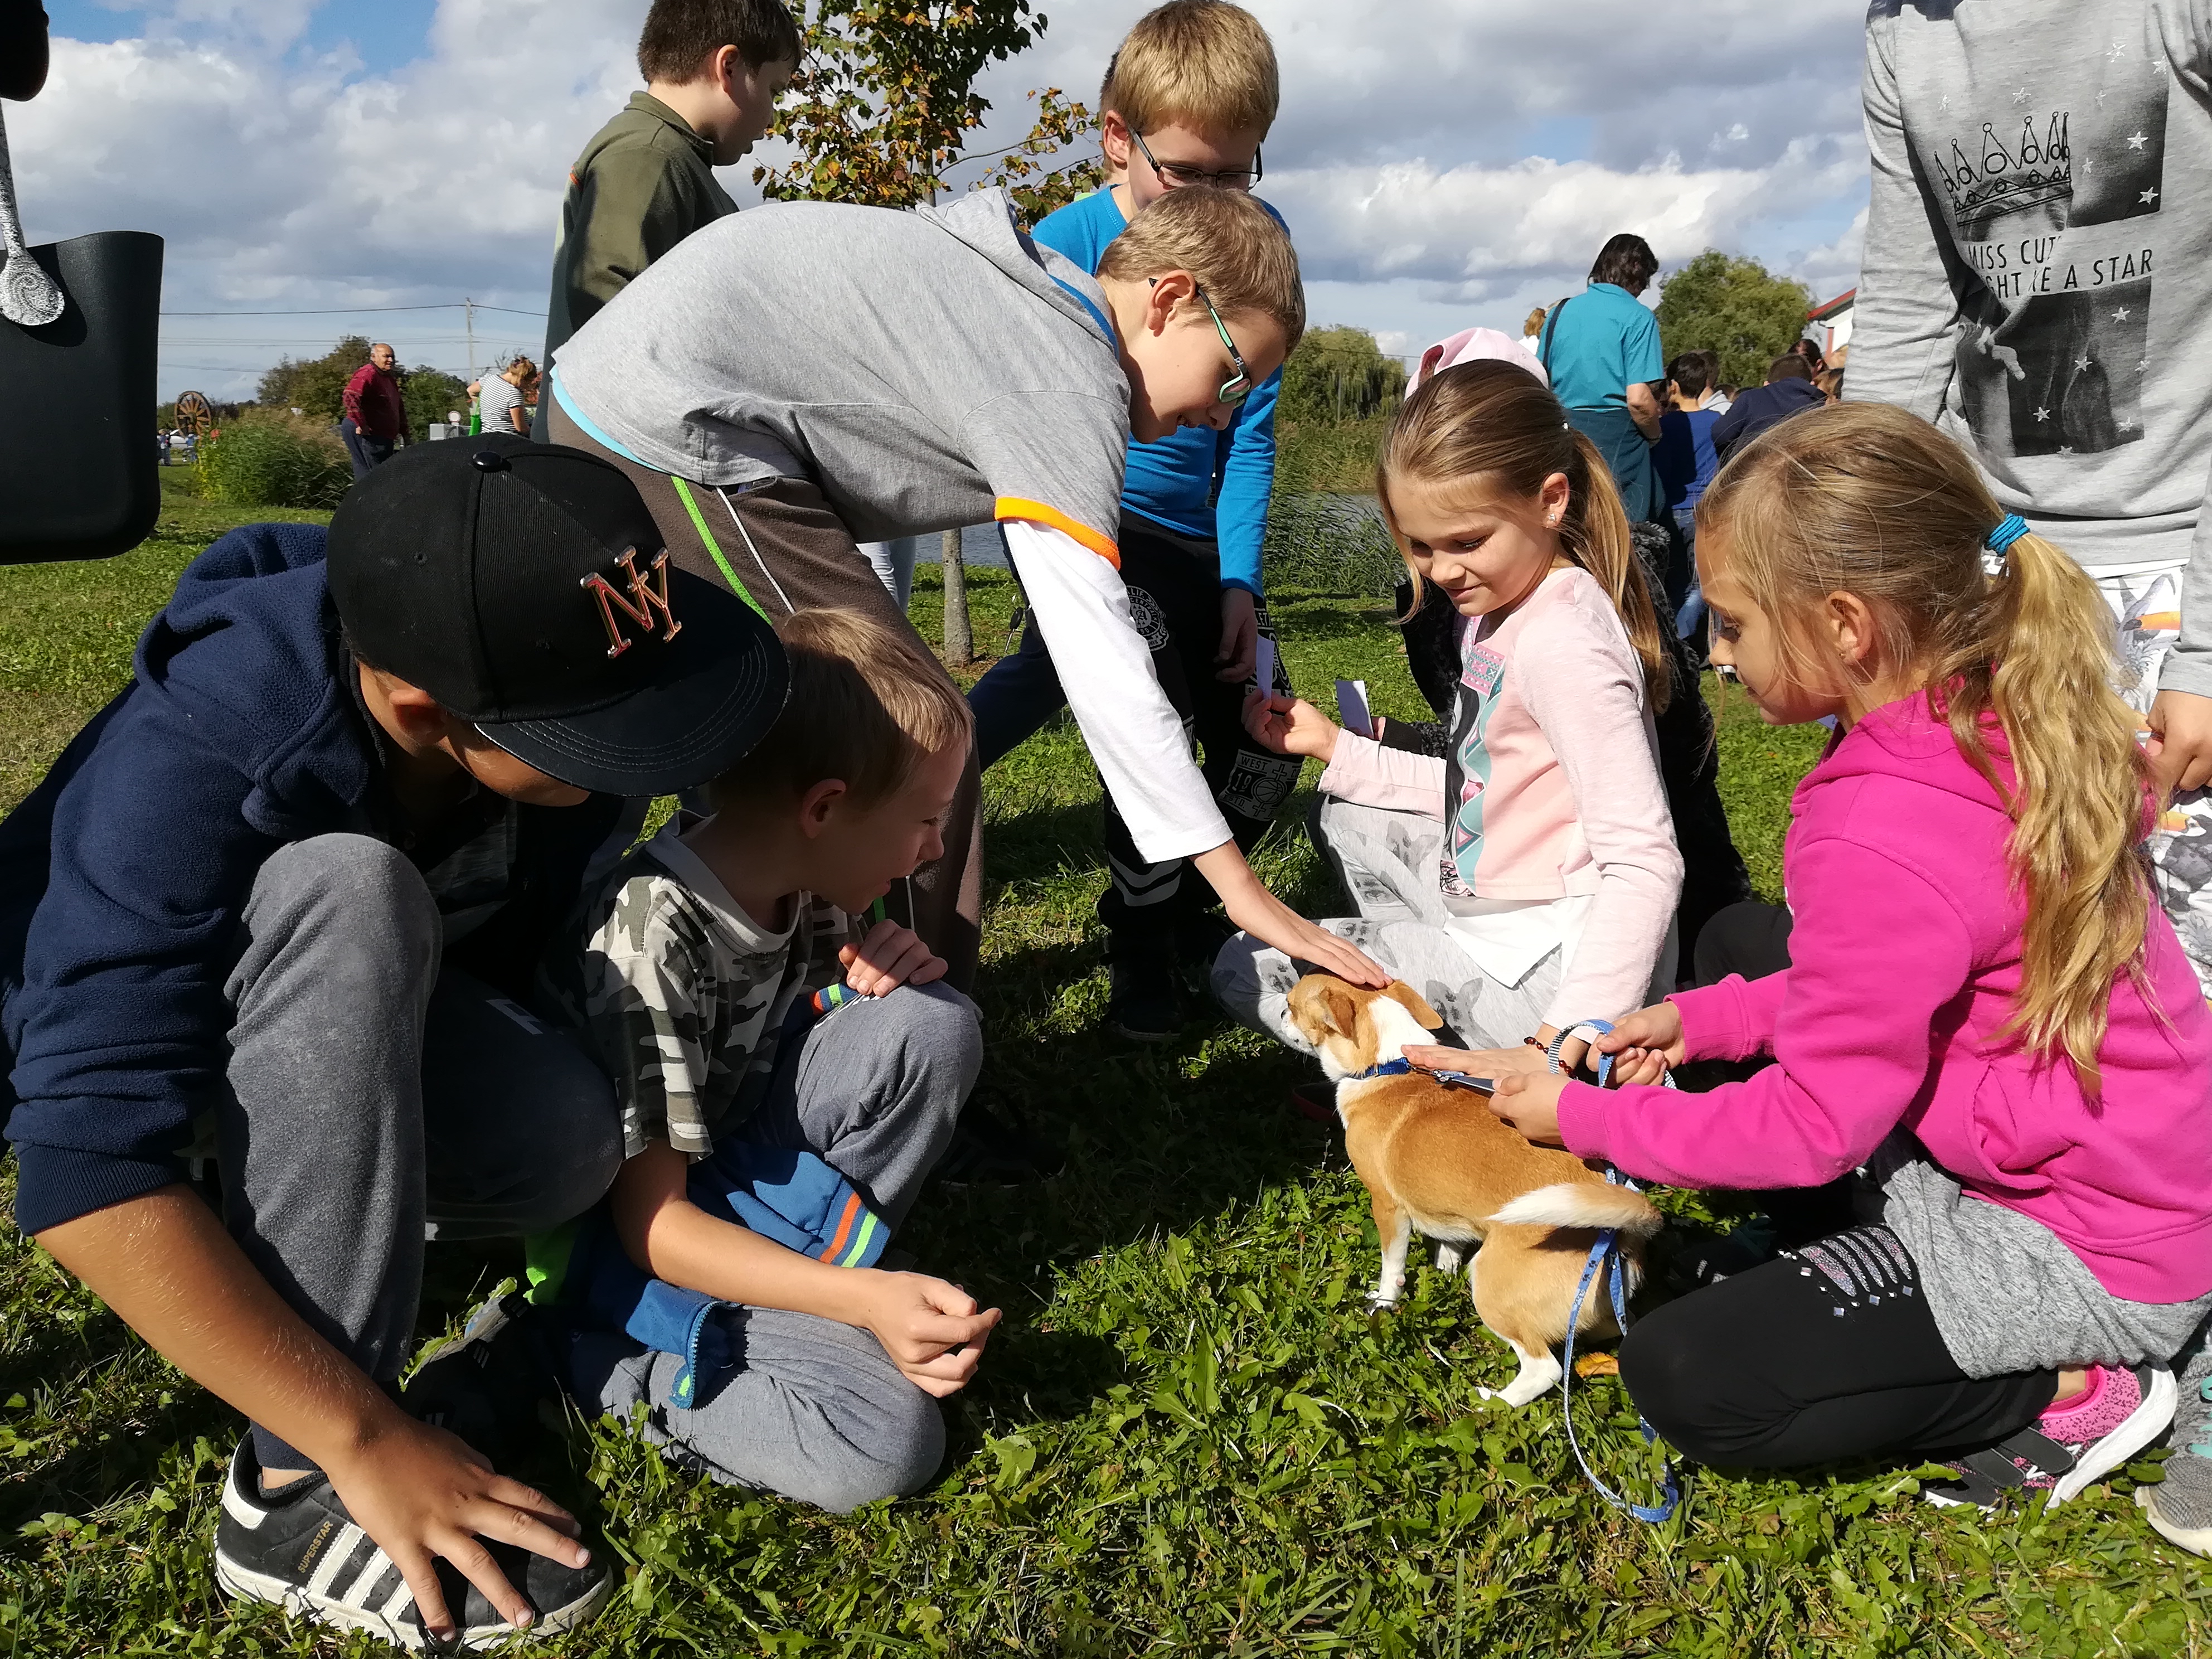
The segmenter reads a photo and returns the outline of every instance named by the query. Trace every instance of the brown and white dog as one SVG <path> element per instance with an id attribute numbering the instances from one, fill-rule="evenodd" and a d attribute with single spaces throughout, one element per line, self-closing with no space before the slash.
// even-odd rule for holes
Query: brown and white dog
<path id="1" fill-rule="evenodd" d="M 1640 1278 L 1644 1243 L 1663 1224 L 1661 1214 L 1644 1196 L 1605 1179 L 1565 1151 L 1535 1146 L 1495 1115 L 1478 1093 L 1452 1088 L 1420 1072 L 1369 1077 L 1376 1068 L 1402 1058 L 1404 1048 L 1426 1043 L 1443 1020 L 1403 981 L 1378 991 L 1356 987 L 1332 975 L 1311 974 L 1298 981 L 1288 1000 L 1289 1017 L 1334 1080 L 1349 1157 L 1370 1195 L 1383 1257 L 1372 1305 L 1394 1306 L 1401 1294 L 1410 1235 L 1415 1230 L 1438 1243 L 1437 1266 L 1454 1273 L 1478 1244 L 1468 1276 L 1481 1322 L 1511 1346 L 1522 1364 L 1501 1397 L 1515 1406 L 1528 1404 L 1559 1382 L 1562 1369 L 1552 1349 L 1566 1336 L 1569 1310 L 1598 1229 L 1618 1228 L 1626 1286 L 1632 1293 Z M 1602 1283 L 1594 1281 L 1577 1323 L 1577 1334 L 1619 1334 Z"/>

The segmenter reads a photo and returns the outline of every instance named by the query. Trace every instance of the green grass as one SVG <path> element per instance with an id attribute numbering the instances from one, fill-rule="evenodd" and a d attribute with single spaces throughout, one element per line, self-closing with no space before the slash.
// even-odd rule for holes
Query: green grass
<path id="1" fill-rule="evenodd" d="M 1009 1313 L 978 1382 L 950 1407 L 952 1453 L 931 1491 L 842 1521 L 678 1475 L 615 1425 L 579 1427 L 542 1476 L 586 1514 L 628 1574 L 614 1607 L 565 1655 L 908 1654 L 1801 1655 L 2197 1655 L 2209 1652 L 2206 1569 L 2148 1532 L 2119 1477 L 2064 1511 L 1983 1518 L 1918 1504 L 1913 1469 L 1862 1467 L 1793 1481 L 1695 1470 L 1679 1517 L 1649 1528 L 1606 1510 L 1569 1460 L 1555 1396 L 1518 1413 L 1477 1395 L 1511 1373 L 1509 1354 L 1479 1328 L 1462 1285 L 1420 1268 L 1398 1311 L 1373 1320 L 1360 1309 L 1376 1248 L 1362 1197 L 1328 1134 L 1284 1109 L 1307 1065 L 1248 1034 L 1199 1024 L 1168 1050 L 1137 1053 L 1102 1033 L 1104 988 L 1091 908 L 1102 887 L 1096 779 L 1065 721 L 1007 760 L 988 780 L 990 912 L 981 985 L 990 1056 L 980 1092 L 1068 1144 L 1066 1175 L 1018 1192 L 932 1193 L 902 1243 Z M 234 1613 L 214 1595 L 207 1547 L 235 1416 L 153 1358 L 34 1247 L 0 1234 L 0 1655 L 372 1653 L 256 1609 Z M 133 633 L 222 514 L 179 502 L 151 545 L 106 565 L 0 572 L 0 672 L 11 801 L 125 672 Z M 1374 602 L 1301 592 L 1275 601 L 1291 672 L 1310 688 L 1340 672 L 1365 678 L 1384 714 L 1423 712 Z M 1747 854 L 1771 894 L 1789 786 L 1818 744 L 1759 726 L 1740 700 L 1723 706 L 1723 773 Z M 513 1249 L 433 1246 L 425 1335 L 519 1265 Z M 1589 1443 L 1610 1478 L 1636 1483 L 1646 1464 L 1616 1380 L 1577 1385 Z M 1300 834 L 1263 850 L 1268 878 L 1316 912 L 1341 905 Z M 978 641 L 998 647 L 1011 595 L 1001 577 L 975 574 Z M 929 632 L 941 593 L 924 571 L 915 614 Z"/>

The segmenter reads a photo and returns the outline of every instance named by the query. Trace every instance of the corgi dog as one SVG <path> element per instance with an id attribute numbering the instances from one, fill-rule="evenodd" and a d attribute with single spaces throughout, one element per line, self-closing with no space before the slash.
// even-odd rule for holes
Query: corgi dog
<path id="1" fill-rule="evenodd" d="M 1437 1265 L 1450 1273 L 1466 1262 L 1474 1306 L 1482 1322 L 1512 1347 L 1521 1368 L 1501 1396 L 1515 1407 L 1528 1404 L 1559 1382 L 1563 1370 L 1552 1349 L 1566 1337 L 1570 1308 L 1599 1229 L 1618 1229 L 1626 1287 L 1632 1294 L 1640 1279 L 1645 1243 L 1662 1226 L 1662 1216 L 1643 1194 L 1609 1182 L 1565 1151 L 1535 1146 L 1492 1111 L 1484 1097 L 1417 1071 L 1374 1076 L 1443 1025 L 1440 1017 L 1403 981 L 1377 990 L 1358 988 L 1329 974 L 1301 978 L 1289 996 L 1288 1016 L 1337 1085 L 1337 1103 L 1352 1163 L 1368 1191 L 1382 1246 L 1382 1269 L 1370 1303 L 1379 1310 L 1399 1301 L 1410 1236 L 1415 1230 L 1437 1243 Z M 1602 1281 L 1595 1279 L 1581 1309 L 1577 1334 L 1619 1335 Z"/>

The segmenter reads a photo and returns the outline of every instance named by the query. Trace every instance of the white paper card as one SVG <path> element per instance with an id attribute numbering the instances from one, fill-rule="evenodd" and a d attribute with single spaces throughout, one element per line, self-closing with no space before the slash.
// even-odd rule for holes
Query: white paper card
<path id="1" fill-rule="evenodd" d="M 1374 727 L 1364 682 L 1339 678 L 1335 683 L 1337 704 L 1340 723 L 1345 729 L 1364 738 L 1373 738 Z"/>
<path id="2" fill-rule="evenodd" d="M 1257 638 L 1255 678 L 1258 689 L 1269 696 L 1274 695 L 1276 687 L 1277 653 L 1274 641 L 1262 634 Z"/>

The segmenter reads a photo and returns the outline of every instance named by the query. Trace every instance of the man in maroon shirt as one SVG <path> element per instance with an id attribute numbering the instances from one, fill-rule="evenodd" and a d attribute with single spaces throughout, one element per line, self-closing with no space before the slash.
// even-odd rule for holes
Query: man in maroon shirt
<path id="1" fill-rule="evenodd" d="M 349 453 L 356 482 L 389 458 L 404 428 L 404 416 L 393 347 L 380 342 L 371 347 L 370 361 L 357 369 L 344 387 L 341 432 Z"/>

